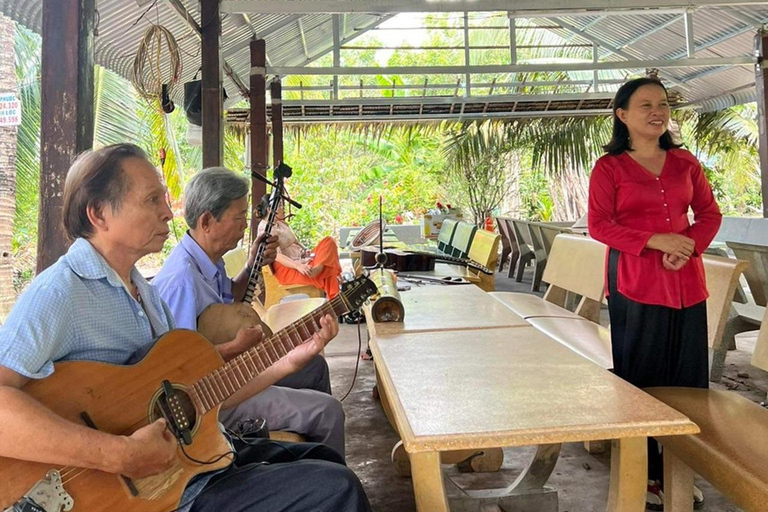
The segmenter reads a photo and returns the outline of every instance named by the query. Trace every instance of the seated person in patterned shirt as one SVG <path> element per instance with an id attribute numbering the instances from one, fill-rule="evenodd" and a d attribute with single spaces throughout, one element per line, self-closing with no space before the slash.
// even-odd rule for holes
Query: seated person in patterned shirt
<path id="1" fill-rule="evenodd" d="M 113 435 L 65 420 L 52 412 L 21 389 L 30 380 L 52 375 L 54 361 L 85 360 L 124 364 L 137 352 L 145 352 L 155 338 L 175 327 L 172 316 L 155 289 L 137 271 L 134 264 L 145 255 L 160 251 L 168 235 L 168 224 L 173 216 L 165 201 L 166 190 L 159 175 L 140 148 L 127 144 L 110 146 L 81 155 L 70 168 L 64 186 L 63 227 L 74 242 L 66 254 L 33 281 L 0 328 L 0 456 L 64 466 L 69 465 L 139 478 L 163 473 L 176 461 L 177 444 L 162 418 L 128 435 Z M 338 453 L 318 443 L 283 444 L 260 438 L 249 446 L 239 446 L 237 461 L 223 471 L 206 473 L 191 481 L 181 499 L 180 512 L 219 512 L 222 506 L 243 512 L 370 511 L 370 506 L 358 479 L 344 464 Z M 333 315 L 321 318 L 322 329 L 224 402 L 231 407 L 306 365 L 339 330 Z M 253 331 L 252 344 L 262 341 L 259 331 Z"/>
<path id="2" fill-rule="evenodd" d="M 210 304 L 240 302 L 246 293 L 248 277 L 255 260 L 257 242 L 253 245 L 246 268 L 234 280 L 227 277 L 222 256 L 241 240 L 247 226 L 249 182 L 225 168 L 210 168 L 197 173 L 190 181 L 185 190 L 185 219 L 190 229 L 171 253 L 152 283 L 169 307 L 177 327 L 196 330 L 199 316 Z M 344 415 L 340 402 L 332 397 L 328 365 L 322 356 L 317 355 L 304 369 L 285 378 L 260 393 L 249 398 L 233 408 L 222 409 L 219 417 L 225 426 L 232 428 L 240 421 L 250 418 L 264 417 L 270 429 L 295 432 L 304 436 L 310 441 L 326 444 L 345 456 Z M 268 246 L 269 257 L 265 264 L 273 262 L 278 238 L 273 235 Z"/>

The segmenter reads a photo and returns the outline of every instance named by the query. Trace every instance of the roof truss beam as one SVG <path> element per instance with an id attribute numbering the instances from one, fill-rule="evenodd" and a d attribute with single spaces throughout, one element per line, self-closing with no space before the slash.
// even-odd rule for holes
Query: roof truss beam
<path id="1" fill-rule="evenodd" d="M 551 18 L 564 28 L 599 46 L 600 47 L 613 53 L 630 61 L 634 59 L 635 57 L 625 51 L 615 47 L 598 37 L 596 37 L 573 25 L 559 18 Z M 668 77 L 668 80 L 676 85 L 685 87 L 684 83 L 678 80 Z M 630 69 L 636 66 L 626 66 L 623 68 L 608 68 L 611 69 Z M 651 66 L 643 66 L 645 67 L 657 68 L 666 67 L 653 65 Z M 592 66 L 596 66 L 603 63 L 594 62 Z M 685 59 L 689 61 L 697 59 Z M 660 62 L 667 62 L 666 59 Z M 593 70 L 600 69 L 593 67 Z"/>
<path id="2" fill-rule="evenodd" d="M 673 68 L 754 65 L 758 58 L 750 56 L 737 56 L 735 57 L 705 58 L 669 60 L 634 60 L 593 62 L 589 61 L 574 63 L 517 65 L 459 66 L 431 66 L 365 67 L 268 67 L 265 73 L 283 76 L 292 75 L 318 75 L 322 76 L 345 75 L 391 75 L 396 74 L 405 75 L 432 74 L 455 75 L 470 73 L 476 74 L 493 73 L 521 73 L 614 70 L 654 68 Z M 260 69 L 252 68 L 251 73 L 259 73 Z"/>
<path id="3" fill-rule="evenodd" d="M 352 2 L 348 0 L 224 0 L 221 4 L 221 12 L 226 13 L 350 13 L 354 12 L 369 13 L 434 12 L 451 12 L 470 11 L 475 12 L 508 11 L 511 3 L 507 0 L 464 0 L 444 1 L 382 0 L 360 0 Z M 757 0 L 583 0 L 568 2 L 568 6 L 561 0 L 520 0 L 515 3 L 514 13 L 523 17 L 529 12 L 538 13 L 536 17 L 542 17 L 540 13 L 547 12 L 554 16 L 559 14 L 589 11 L 599 15 L 601 11 L 641 10 L 646 9 L 680 9 L 704 7 L 720 7 L 744 5 L 759 5 L 765 2 Z"/>

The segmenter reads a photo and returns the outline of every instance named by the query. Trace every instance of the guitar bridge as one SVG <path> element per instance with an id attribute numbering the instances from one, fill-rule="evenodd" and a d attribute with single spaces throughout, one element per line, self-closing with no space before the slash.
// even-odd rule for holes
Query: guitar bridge
<path id="1" fill-rule="evenodd" d="M 52 512 L 71 511 L 74 505 L 74 501 L 64 488 L 59 470 L 50 470 L 43 479 L 39 480 L 25 495 L 25 496 L 3 512 Z"/>

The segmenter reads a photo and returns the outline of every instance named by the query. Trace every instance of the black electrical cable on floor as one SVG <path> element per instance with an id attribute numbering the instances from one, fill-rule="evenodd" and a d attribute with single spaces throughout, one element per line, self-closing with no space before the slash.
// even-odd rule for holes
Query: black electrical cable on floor
<path id="1" fill-rule="evenodd" d="M 356 358 L 356 362 L 355 369 L 352 381 L 348 390 L 345 394 L 339 401 L 342 402 L 348 397 L 354 387 L 358 373 L 359 368 L 359 364 L 362 352 L 362 341 L 361 328 L 360 328 L 362 316 L 357 318 L 358 344 L 358 353 Z"/>

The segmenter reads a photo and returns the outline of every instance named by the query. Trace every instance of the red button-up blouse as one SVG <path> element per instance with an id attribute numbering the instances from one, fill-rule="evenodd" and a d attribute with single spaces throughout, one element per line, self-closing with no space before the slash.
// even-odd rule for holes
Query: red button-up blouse
<path id="1" fill-rule="evenodd" d="M 690 152 L 680 149 L 668 150 L 662 172 L 658 177 L 637 163 L 626 153 L 617 156 L 605 155 L 597 161 L 590 179 L 588 218 L 589 233 L 592 237 L 621 252 L 618 263 L 617 276 L 617 290 L 631 300 L 645 304 L 660 305 L 678 309 L 699 303 L 708 297 L 703 266 L 700 256 L 709 245 L 718 231 L 722 216 L 699 162 Z M 663 252 L 645 248 L 647 241 L 655 233 L 676 233 L 691 237 L 695 242 L 695 251 L 688 263 L 678 271 L 666 270 L 662 264 Z M 694 223 L 690 226 L 687 214 L 690 207 L 694 212 Z"/>

